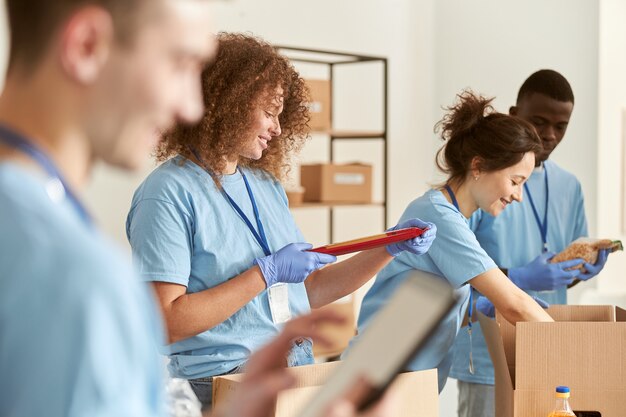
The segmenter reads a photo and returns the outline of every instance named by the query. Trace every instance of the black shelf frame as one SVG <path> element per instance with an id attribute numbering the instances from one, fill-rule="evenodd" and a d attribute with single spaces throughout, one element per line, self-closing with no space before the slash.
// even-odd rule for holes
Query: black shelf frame
<path id="1" fill-rule="evenodd" d="M 361 63 L 367 63 L 378 62 L 382 63 L 383 111 L 383 128 L 379 135 L 366 135 L 362 137 L 356 132 L 352 135 L 341 134 L 333 131 L 329 132 L 330 143 L 329 157 L 331 164 L 334 160 L 334 145 L 335 141 L 359 139 L 383 141 L 383 200 L 382 204 L 383 210 L 383 225 L 387 229 L 388 199 L 388 85 L 388 59 L 383 57 L 320 49 L 305 48 L 283 45 L 274 45 L 276 50 L 293 62 L 299 62 L 311 64 L 325 65 L 329 66 L 329 80 L 331 84 L 331 94 L 330 101 L 333 102 L 333 81 L 334 71 L 337 66 L 352 65 L 357 65 Z M 334 241 L 333 235 L 334 225 L 334 212 L 333 205 L 329 205 L 329 214 L 328 231 L 330 242 Z M 331 127 L 333 124 L 333 112 L 331 106 Z M 372 206 L 372 204 L 365 204 L 362 206 Z"/>

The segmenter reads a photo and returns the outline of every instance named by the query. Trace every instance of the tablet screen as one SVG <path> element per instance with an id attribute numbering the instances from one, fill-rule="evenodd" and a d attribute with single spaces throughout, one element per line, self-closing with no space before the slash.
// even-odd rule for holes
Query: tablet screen
<path id="1" fill-rule="evenodd" d="M 319 417 L 331 402 L 347 393 L 361 408 L 375 400 L 391 382 L 398 373 L 403 371 L 405 367 L 425 343 L 455 303 L 452 287 L 440 277 L 421 271 L 413 271 L 378 313 L 353 345 L 344 360 L 301 412 L 300 417 Z"/>

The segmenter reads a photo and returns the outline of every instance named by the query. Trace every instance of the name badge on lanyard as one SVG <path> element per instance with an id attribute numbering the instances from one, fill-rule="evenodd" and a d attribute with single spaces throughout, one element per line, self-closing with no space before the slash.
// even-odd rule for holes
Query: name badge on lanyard
<path id="1" fill-rule="evenodd" d="M 288 285 L 284 283 L 280 283 L 274 285 L 268 289 L 268 295 L 272 319 L 275 324 L 283 323 L 291 319 L 292 317 L 289 305 Z"/>
<path id="2" fill-rule="evenodd" d="M 243 171 L 237 168 L 243 179 L 250 199 L 258 230 L 255 229 L 252 223 L 240 207 L 227 192 L 223 187 L 221 192 L 233 209 L 240 217 L 252 234 L 266 256 L 271 255 L 268 241 L 266 236 L 252 189 Z M 289 306 L 289 298 L 288 285 L 283 283 L 279 283 L 267 289 L 270 310 L 273 322 L 277 324 L 285 322 L 291 319 L 291 314 Z M 204 164 L 198 153 L 194 149 L 190 149 L 194 155 L 203 166 Z M 202 167 L 211 175 L 212 175 L 205 165 Z"/>
<path id="3" fill-rule="evenodd" d="M 223 188 L 222 192 L 232 207 L 239 215 L 249 229 L 264 252 L 268 257 L 271 253 L 267 239 L 261 220 L 253 192 L 247 179 L 244 173 L 238 169 L 242 176 L 252 205 L 258 229 L 258 232 L 243 211 L 239 206 Z M 274 324 L 279 324 L 287 321 L 292 318 L 289 306 L 289 300 L 288 285 L 283 283 L 279 283 L 267 289 L 268 293 L 268 297 L 271 314 Z"/>

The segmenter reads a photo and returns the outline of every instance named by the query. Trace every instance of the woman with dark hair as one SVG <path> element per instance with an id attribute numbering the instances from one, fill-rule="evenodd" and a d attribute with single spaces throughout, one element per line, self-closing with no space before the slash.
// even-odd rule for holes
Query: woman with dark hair
<path id="1" fill-rule="evenodd" d="M 251 354 L 275 335 L 284 321 L 348 295 L 369 280 L 397 255 L 406 250 L 416 255 L 426 252 L 435 236 L 436 227 L 416 219 L 408 219 L 395 227 L 428 227 L 429 231 L 419 238 L 360 253 L 344 261 L 321 268 L 337 259 L 333 256 L 311 252 L 289 211 L 285 193 L 279 182 L 285 176 L 290 156 L 302 146 L 308 131 L 307 91 L 303 80 L 286 58 L 279 55 L 272 46 L 251 36 L 223 33 L 218 36 L 218 54 L 214 63 L 203 71 L 202 79 L 205 113 L 199 124 L 192 126 L 180 124 L 164 136 L 157 153 L 163 164 L 152 172 L 135 193 L 127 222 L 127 234 L 142 277 L 152 283 L 166 321 L 170 344 L 167 348 L 172 376 L 189 379 L 200 400 L 206 405 L 211 403 L 212 376 L 239 371 Z M 297 339 L 287 359 L 288 366 L 313 363 L 311 342 L 306 339 Z"/>
<path id="2" fill-rule="evenodd" d="M 446 144 L 437 153 L 437 165 L 448 177 L 444 184 L 428 191 L 409 205 L 399 221 L 417 216 L 438 226 L 437 238 L 425 256 L 417 257 L 407 253 L 401 254 L 378 274 L 376 281 L 363 300 L 359 322 L 359 334 L 366 327 L 372 317 L 399 285 L 416 269 L 448 281 L 458 292 L 458 306 L 446 317 L 424 350 L 411 361 L 407 370 L 438 368 L 439 390 L 443 389 L 451 364 L 450 348 L 460 327 L 469 304 L 470 312 L 470 284 L 485 295 L 510 322 L 525 321 L 551 321 L 550 317 L 533 299 L 518 288 L 503 274 L 480 246 L 468 225 L 468 219 L 478 208 L 495 216 L 513 201 L 522 201 L 522 186 L 532 172 L 535 164 L 535 155 L 543 149 L 540 139 L 532 126 L 521 119 L 495 112 L 491 106 L 491 100 L 466 91 L 458 96 L 459 102 L 448 109 L 448 113 L 437 125 Z"/>

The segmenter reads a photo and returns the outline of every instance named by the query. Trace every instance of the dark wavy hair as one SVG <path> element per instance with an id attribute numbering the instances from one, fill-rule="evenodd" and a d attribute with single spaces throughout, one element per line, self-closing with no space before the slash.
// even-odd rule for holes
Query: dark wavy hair
<path id="1" fill-rule="evenodd" d="M 288 59 L 281 55 L 269 44 L 251 35 L 235 33 L 218 33 L 218 50 L 216 60 L 203 71 L 202 82 L 205 111 L 202 120 L 196 125 L 179 124 L 166 134 L 157 149 L 157 159 L 163 160 L 178 154 L 191 159 L 192 148 L 200 155 L 206 167 L 216 174 L 223 172 L 226 163 L 224 158 L 239 154 L 250 139 L 254 111 L 260 102 L 264 100 L 279 86 L 283 89 L 283 111 L 279 117 L 282 133 L 271 141 L 259 160 L 239 158 L 239 165 L 261 169 L 282 181 L 288 172 L 290 156 L 299 151 L 309 136 L 309 115 L 308 108 L 309 94 L 304 81 Z M 219 175 L 214 175 L 214 179 L 219 184 Z"/>
<path id="2" fill-rule="evenodd" d="M 493 98 L 486 98 L 467 90 L 457 96 L 457 103 L 447 108 L 447 113 L 442 120 L 436 124 L 435 129 L 446 143 L 437 153 L 436 162 L 439 169 L 448 175 L 447 183 L 463 183 L 472 168 L 472 162 L 477 156 L 479 163 L 479 169 L 489 172 L 498 171 L 517 164 L 527 152 L 539 153 L 542 149 L 542 143 L 533 126 L 520 118 L 496 112 L 491 105 Z"/>

